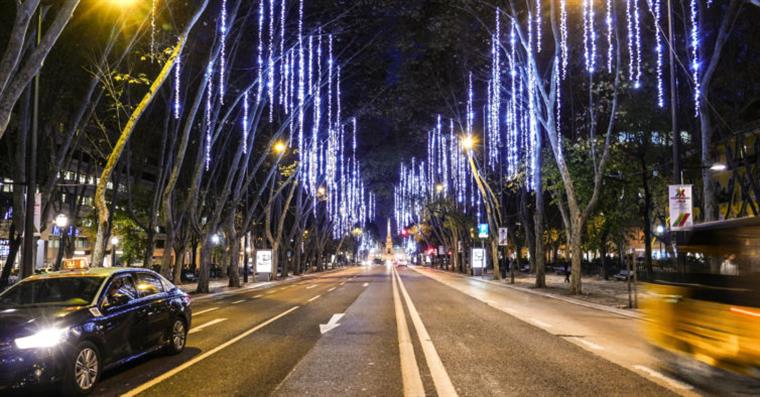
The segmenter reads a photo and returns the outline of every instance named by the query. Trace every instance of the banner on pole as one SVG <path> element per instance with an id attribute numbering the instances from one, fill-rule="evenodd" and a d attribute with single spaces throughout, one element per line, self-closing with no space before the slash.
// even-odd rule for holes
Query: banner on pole
<path id="1" fill-rule="evenodd" d="M 669 185 L 669 210 L 671 230 L 677 230 L 693 226 L 693 206 L 692 185 Z"/>
<path id="2" fill-rule="evenodd" d="M 498 230 L 498 245 L 501 246 L 507 246 L 508 244 L 508 229 L 505 227 L 500 227 Z"/>
<path id="3" fill-rule="evenodd" d="M 483 224 L 478 224 L 478 238 L 483 239 L 487 239 L 489 236 L 489 225 L 486 223 L 481 223 Z"/>

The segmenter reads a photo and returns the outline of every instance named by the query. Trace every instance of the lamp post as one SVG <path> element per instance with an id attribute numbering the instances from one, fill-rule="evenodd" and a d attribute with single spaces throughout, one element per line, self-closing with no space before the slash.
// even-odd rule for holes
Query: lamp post
<path id="1" fill-rule="evenodd" d="M 116 266 L 116 247 L 119 243 L 119 240 L 117 236 L 112 236 L 110 240 L 111 244 L 111 265 L 112 267 Z"/>
<path id="2" fill-rule="evenodd" d="M 62 213 L 57 215 L 54 219 L 54 224 L 59 230 L 59 248 L 57 253 L 55 262 L 54 267 L 55 270 L 59 270 L 61 263 L 61 259 L 63 255 L 64 245 L 64 233 L 69 223 L 69 218 L 64 214 Z"/>

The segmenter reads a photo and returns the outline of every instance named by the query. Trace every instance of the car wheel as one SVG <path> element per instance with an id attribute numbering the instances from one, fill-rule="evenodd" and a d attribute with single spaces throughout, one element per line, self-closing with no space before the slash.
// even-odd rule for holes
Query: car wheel
<path id="1" fill-rule="evenodd" d="M 166 350 L 168 354 L 178 354 L 183 351 L 186 343 L 187 335 L 187 331 L 185 323 L 182 319 L 176 319 L 173 324 L 170 330 L 168 344 Z"/>
<path id="2" fill-rule="evenodd" d="M 82 342 L 77 346 L 66 367 L 66 372 L 63 380 L 64 386 L 65 394 L 74 396 L 85 395 L 91 392 L 99 378 L 101 369 L 101 365 L 99 353 L 95 345 L 89 342 Z"/>

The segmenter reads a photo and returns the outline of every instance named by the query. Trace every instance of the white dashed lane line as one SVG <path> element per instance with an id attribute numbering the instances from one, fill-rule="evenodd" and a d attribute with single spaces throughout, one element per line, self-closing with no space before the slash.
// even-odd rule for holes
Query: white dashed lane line
<path id="1" fill-rule="evenodd" d="M 307 289 L 311 289 L 317 287 L 317 285 L 315 284 L 313 284 L 305 288 Z"/>
<path id="2" fill-rule="evenodd" d="M 311 302 L 319 298 L 320 298 L 321 295 L 316 295 L 318 296 L 315 296 L 309 299 L 308 302 Z"/>
<path id="3" fill-rule="evenodd" d="M 189 331 L 189 334 L 193 334 L 197 332 L 199 332 L 208 327 L 222 322 L 228 320 L 225 318 L 218 318 L 197 326 L 193 328 Z"/>
<path id="4" fill-rule="evenodd" d="M 337 288 L 338 287 L 333 287 L 329 289 L 328 288 L 328 292 L 331 292 Z"/>
<path id="5" fill-rule="evenodd" d="M 194 315 L 192 316 L 196 316 L 200 315 L 217 310 L 220 307 L 214 307 L 206 309 L 197 312 L 192 314 Z"/>
<path id="6" fill-rule="evenodd" d="M 232 304 L 237 304 L 247 301 L 244 299 L 240 299 L 242 300 L 238 300 L 236 301 L 230 303 Z"/>

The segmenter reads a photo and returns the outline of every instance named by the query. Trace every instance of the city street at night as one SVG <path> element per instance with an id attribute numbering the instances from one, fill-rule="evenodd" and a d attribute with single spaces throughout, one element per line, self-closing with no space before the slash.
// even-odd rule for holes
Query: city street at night
<path id="1" fill-rule="evenodd" d="M 0 0 L 0 396 L 293 396 L 440 396 L 760 396 L 760 23 L 760 0 Z"/>

